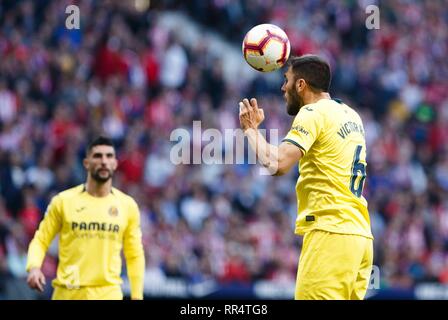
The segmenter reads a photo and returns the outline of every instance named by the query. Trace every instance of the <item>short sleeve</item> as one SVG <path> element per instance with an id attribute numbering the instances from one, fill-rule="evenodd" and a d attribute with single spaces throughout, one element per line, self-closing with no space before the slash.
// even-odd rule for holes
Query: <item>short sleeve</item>
<path id="1" fill-rule="evenodd" d="M 305 155 L 312 146 L 319 136 L 323 126 L 323 118 L 321 114 L 315 108 L 311 106 L 312 107 L 302 107 L 299 112 L 296 116 L 294 120 L 290 130 L 282 141 L 291 143 L 299 147 Z"/>

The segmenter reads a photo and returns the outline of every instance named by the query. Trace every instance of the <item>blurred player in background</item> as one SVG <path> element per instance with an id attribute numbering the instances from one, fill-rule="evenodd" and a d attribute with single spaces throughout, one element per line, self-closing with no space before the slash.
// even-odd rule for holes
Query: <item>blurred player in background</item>
<path id="1" fill-rule="evenodd" d="M 29 246 L 27 268 L 29 275 L 27 280 L 30 287 L 43 292 L 45 277 L 40 269 L 47 250 L 54 237 L 59 233 L 59 262 L 56 278 L 53 282 L 53 299 L 105 299 L 110 300 L 123 299 L 120 276 L 122 267 L 121 250 L 123 248 L 130 283 L 132 299 L 142 299 L 145 263 L 141 236 L 139 208 L 131 197 L 112 187 L 112 177 L 117 167 L 117 161 L 114 147 L 110 139 L 100 136 L 89 145 L 83 163 L 87 173 L 86 183 L 62 192 L 55 196 L 48 207 L 46 214 Z"/>
<path id="2" fill-rule="evenodd" d="M 361 194 L 366 176 L 366 151 L 365 134 L 361 118 L 354 110 L 339 100 L 332 99 L 328 93 L 331 79 L 330 67 L 327 62 L 315 55 L 305 55 L 290 59 L 282 88 L 286 101 L 288 114 L 296 117 L 286 137 L 278 147 L 268 144 L 257 128 L 264 119 L 263 110 L 258 108 L 256 99 L 244 99 L 240 104 L 240 123 L 252 147 L 263 165 L 274 175 L 284 175 L 299 161 L 299 169 L 300 175 L 296 187 L 298 203 L 298 212 L 295 233 L 304 236 L 303 245 L 298 268 L 295 299 L 364 299 L 367 290 L 373 263 L 373 237 L 371 231 L 367 202 Z"/>

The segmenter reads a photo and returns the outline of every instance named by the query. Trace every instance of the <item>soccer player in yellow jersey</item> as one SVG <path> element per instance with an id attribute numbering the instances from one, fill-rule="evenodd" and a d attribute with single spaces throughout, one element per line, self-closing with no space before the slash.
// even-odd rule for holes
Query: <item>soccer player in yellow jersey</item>
<path id="1" fill-rule="evenodd" d="M 303 244 L 298 268 L 295 295 L 295 299 L 363 299 L 366 293 L 371 273 L 373 259 L 373 237 L 371 231 L 367 202 L 361 194 L 366 176 L 366 153 L 365 134 L 361 118 L 352 108 L 340 101 L 331 99 L 329 92 L 331 76 L 329 64 L 318 56 L 312 55 L 290 58 L 282 89 L 286 102 L 288 115 L 295 116 L 290 130 L 279 146 L 274 146 L 268 143 L 257 129 L 259 125 L 264 119 L 263 109 L 258 108 L 256 99 L 240 101 L 240 123 L 252 149 L 254 149 L 260 162 L 274 175 L 283 175 L 299 162 L 299 177 L 296 187 L 298 210 L 295 233 L 304 236 Z"/>
<path id="2" fill-rule="evenodd" d="M 45 284 L 45 278 L 40 269 L 47 250 L 54 237 L 59 233 L 59 261 L 56 279 L 52 282 L 54 289 L 52 299 L 77 300 L 92 299 L 96 300 L 105 299 L 110 300 L 123 299 L 120 274 L 122 269 L 121 253 L 122 247 L 126 261 L 132 299 L 142 299 L 145 263 L 141 237 L 139 207 L 131 197 L 112 187 L 112 176 L 117 167 L 117 161 L 112 141 L 105 137 L 99 137 L 88 146 L 86 157 L 83 162 L 87 175 L 86 183 L 59 193 L 51 201 L 47 209 L 45 216 L 29 246 L 27 265 L 29 287 L 42 291 Z"/>

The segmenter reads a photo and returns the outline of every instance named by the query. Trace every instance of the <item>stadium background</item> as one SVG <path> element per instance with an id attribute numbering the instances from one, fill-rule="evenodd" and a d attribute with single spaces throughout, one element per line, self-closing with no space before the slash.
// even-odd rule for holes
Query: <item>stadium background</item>
<path id="1" fill-rule="evenodd" d="M 146 258 L 146 297 L 292 298 L 301 240 L 293 235 L 293 224 L 296 213 L 295 184 L 297 172 L 275 179 L 257 174 L 258 167 L 251 165 L 191 165 L 175 166 L 169 162 L 170 132 L 177 127 L 191 128 L 193 120 L 202 120 L 202 128 L 238 128 L 237 103 L 243 96 L 258 97 L 267 117 L 265 128 L 280 128 L 284 135 L 290 124 L 280 93 L 281 73 L 258 74 L 245 64 L 240 54 L 241 41 L 246 31 L 256 24 L 270 22 L 281 26 L 290 38 L 293 54 L 318 53 L 330 60 L 334 73 L 331 94 L 356 107 L 365 123 L 368 152 L 368 176 L 364 193 L 369 202 L 372 226 L 375 237 L 375 264 L 380 270 L 380 290 L 369 290 L 368 298 L 448 298 L 448 92 L 448 5 L 446 1 L 393 0 L 380 2 L 381 25 L 379 30 L 367 30 L 365 7 L 373 1 L 202 0 L 182 1 L 109 0 L 95 1 L 5 0 L 0 3 L 0 299 L 48 298 L 51 290 L 39 295 L 26 288 L 26 248 L 52 195 L 64 189 L 83 182 L 85 177 L 81 162 L 86 141 L 94 135 L 105 131 L 116 142 L 120 166 L 113 183 L 134 197 L 140 205 Z M 71 4 L 80 6 L 81 30 L 67 30 L 65 8 Z M 48 279 L 55 275 L 58 249 L 53 243 L 42 268 Z"/>

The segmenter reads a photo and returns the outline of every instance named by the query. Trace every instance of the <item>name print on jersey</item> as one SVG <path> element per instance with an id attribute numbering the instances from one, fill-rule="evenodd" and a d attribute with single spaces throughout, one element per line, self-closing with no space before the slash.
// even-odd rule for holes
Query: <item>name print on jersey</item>
<path id="1" fill-rule="evenodd" d="M 102 231 L 107 232 L 118 233 L 119 231 L 119 226 L 118 224 L 94 222 L 87 223 L 85 222 L 72 222 L 71 227 L 72 225 L 72 231 Z"/>
<path id="2" fill-rule="evenodd" d="M 336 133 L 343 139 L 345 139 L 349 134 L 354 132 L 362 134 L 364 136 L 365 136 L 365 132 L 363 126 L 354 122 L 350 121 L 346 122 L 347 123 L 342 124 L 338 132 Z"/>

